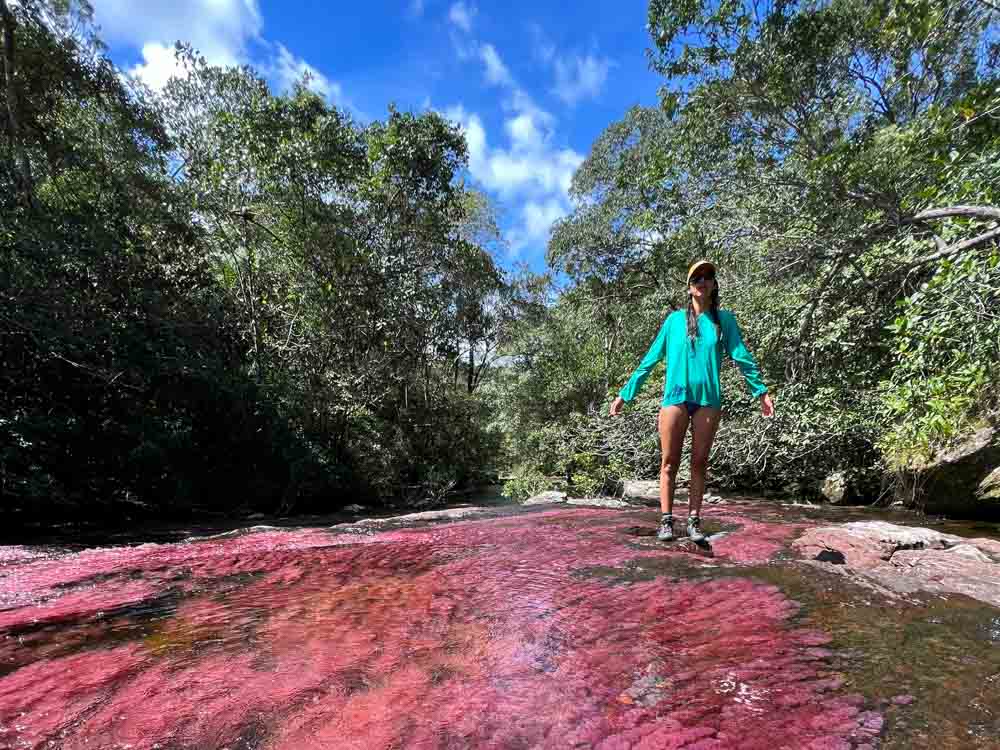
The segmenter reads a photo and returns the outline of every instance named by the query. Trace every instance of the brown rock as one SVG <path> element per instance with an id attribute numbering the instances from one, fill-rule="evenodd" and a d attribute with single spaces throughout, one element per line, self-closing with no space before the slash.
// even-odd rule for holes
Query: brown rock
<path id="1" fill-rule="evenodd" d="M 901 473 L 897 485 L 896 500 L 932 513 L 958 515 L 966 517 L 1000 517 L 1000 438 L 993 427 L 985 427 L 976 431 L 958 446 L 936 454 L 928 464 Z"/>
<path id="2" fill-rule="evenodd" d="M 870 568 L 890 559 L 899 549 L 943 549 L 963 541 L 962 537 L 943 533 L 924 528 L 906 527 L 880 521 L 849 522 L 838 526 L 812 528 L 792 543 L 804 556 L 817 559 L 825 552 L 837 552 L 842 556 L 844 564 L 861 569 Z"/>
<path id="3" fill-rule="evenodd" d="M 1000 607 L 1000 541 L 989 539 L 969 539 L 924 528 L 908 527 L 877 521 L 847 523 L 839 526 L 812 528 L 792 544 L 802 555 L 850 575 L 860 575 L 892 591 L 907 593 L 922 591 L 942 593 L 960 593 Z"/>

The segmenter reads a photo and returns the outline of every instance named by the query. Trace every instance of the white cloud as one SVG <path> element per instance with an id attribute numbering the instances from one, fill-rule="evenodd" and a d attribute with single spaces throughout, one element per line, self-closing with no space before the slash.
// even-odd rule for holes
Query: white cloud
<path id="1" fill-rule="evenodd" d="M 295 83 L 302 81 L 304 77 L 308 77 L 307 87 L 324 97 L 331 103 L 343 103 L 343 92 L 341 86 L 324 75 L 314 67 L 303 60 L 294 56 L 289 50 L 279 43 L 278 48 L 278 55 L 272 73 L 281 89 L 291 89 Z"/>
<path id="2" fill-rule="evenodd" d="M 504 121 L 507 147 L 491 144 L 481 117 L 458 106 L 445 111 L 445 116 L 461 125 L 468 147 L 469 171 L 473 178 L 487 190 L 498 195 L 501 200 L 521 202 L 516 225 L 508 231 L 509 247 L 514 255 L 527 247 L 547 244 L 552 223 L 572 210 L 568 194 L 573 174 L 585 158 L 572 149 L 553 147 L 555 120 L 550 114 L 538 108 L 522 90 L 517 89 L 506 106 L 511 111 Z"/>
<path id="3" fill-rule="evenodd" d="M 183 71 L 177 63 L 174 46 L 166 46 L 158 42 L 151 42 L 143 45 L 141 50 L 144 62 L 134 66 L 129 70 L 129 74 L 142 80 L 152 89 L 159 90 L 165 86 L 170 77 L 177 75 L 181 75 Z"/>
<path id="4" fill-rule="evenodd" d="M 108 43 L 122 43 L 141 50 L 143 61 L 130 70 L 154 88 L 160 88 L 174 70 L 173 47 L 178 40 L 190 43 L 211 65 L 233 65 L 246 61 L 248 43 L 261 37 L 262 21 L 257 0 L 174 0 L 170 3 L 158 2 L 144 3 L 140 9 L 134 0 L 93 0 L 95 17 Z"/>
<path id="5" fill-rule="evenodd" d="M 521 225 L 514 232 L 510 239 L 512 248 L 519 249 L 529 245 L 546 245 L 550 237 L 552 225 L 559 219 L 567 215 L 571 209 L 566 201 L 554 197 L 540 202 L 528 201 L 524 206 L 521 213 Z"/>
<path id="6" fill-rule="evenodd" d="M 571 58 L 556 57 L 554 61 L 556 77 L 554 93 L 569 105 L 574 105 L 583 98 L 597 98 L 604 86 L 612 62 L 606 58 L 597 58 L 589 54 L 585 57 L 575 56 Z"/>
<path id="7" fill-rule="evenodd" d="M 499 139 L 490 140 L 482 118 L 458 105 L 446 111 L 445 116 L 459 124 L 464 133 L 468 147 L 469 173 L 481 186 L 504 202 L 517 204 L 515 223 L 506 232 L 512 254 L 516 254 L 528 247 L 544 246 L 548 242 L 552 224 L 572 210 L 569 191 L 573 175 L 585 157 L 572 149 L 556 145 L 556 118 L 537 105 L 530 95 L 519 86 L 493 45 L 484 42 L 476 48 L 488 82 L 505 89 L 503 131 Z"/>
<path id="8" fill-rule="evenodd" d="M 469 153 L 469 170 L 472 176 L 486 188 L 506 199 L 522 196 L 545 197 L 555 195 L 567 197 L 573 173 L 585 158 L 569 148 L 560 149 L 551 147 L 551 133 L 528 113 L 519 112 L 506 119 L 504 126 L 509 138 L 509 147 L 505 148 L 490 145 L 481 117 L 474 113 L 467 113 L 461 106 L 446 110 L 445 115 L 460 125 L 466 137 Z"/>
<path id="9" fill-rule="evenodd" d="M 505 122 L 505 128 L 515 149 L 524 150 L 538 150 L 544 146 L 545 137 L 536 118 L 527 112 L 523 112 Z"/>
<path id="10" fill-rule="evenodd" d="M 467 6 L 463 0 L 459 0 L 450 7 L 448 17 L 451 22 L 467 33 L 471 32 L 472 26 L 472 21 L 477 12 L 476 8 Z"/>
<path id="11" fill-rule="evenodd" d="M 616 64 L 608 58 L 589 54 L 584 56 L 579 54 L 561 54 L 556 46 L 539 25 L 532 24 L 528 27 L 532 38 L 532 54 L 535 60 L 545 66 L 552 68 L 555 76 L 555 85 L 551 91 L 570 106 L 587 97 L 597 98 L 605 86 L 610 68 Z"/>
<path id="12" fill-rule="evenodd" d="M 506 85 L 513 85 L 513 80 L 508 70 L 494 47 L 490 44 L 483 44 L 480 48 L 480 57 L 486 67 L 486 75 L 487 81 L 493 84 Z"/>
<path id="13" fill-rule="evenodd" d="M 257 0 L 173 0 L 169 2 L 149 2 L 138 11 L 136 0 L 93 0 L 96 19 L 108 41 L 125 44 L 140 49 L 143 61 L 130 69 L 129 73 L 139 78 L 155 90 L 161 90 L 171 76 L 185 74 L 175 60 L 175 42 L 180 41 L 190 44 L 210 65 L 233 66 L 252 62 L 279 90 L 286 90 L 308 74 L 308 86 L 332 103 L 349 107 L 341 87 L 303 59 L 297 57 L 282 44 L 269 42 L 262 37 L 263 24 Z M 251 46 L 264 53 L 265 59 L 250 60 Z"/>

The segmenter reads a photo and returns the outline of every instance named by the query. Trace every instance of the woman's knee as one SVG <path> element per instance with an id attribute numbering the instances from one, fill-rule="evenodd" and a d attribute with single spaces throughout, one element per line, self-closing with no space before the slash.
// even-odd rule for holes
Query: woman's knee
<path id="1" fill-rule="evenodd" d="M 660 470 L 661 476 L 666 476 L 670 478 L 675 478 L 678 472 L 680 462 L 676 461 L 667 460 L 662 462 Z"/>

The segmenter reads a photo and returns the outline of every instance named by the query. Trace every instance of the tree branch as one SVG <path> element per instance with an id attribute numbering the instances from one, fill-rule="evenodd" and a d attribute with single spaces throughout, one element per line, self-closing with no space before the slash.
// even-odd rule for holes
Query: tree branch
<path id="1" fill-rule="evenodd" d="M 957 205 L 943 208 L 924 210 L 913 217 L 906 223 L 913 223 L 958 216 L 975 218 L 1000 220 L 1000 208 L 988 206 L 977 206 Z"/>
<path id="2" fill-rule="evenodd" d="M 900 270 L 908 270 L 942 259 L 951 255 L 957 254 L 994 240 L 1000 239 L 1000 226 L 970 239 L 955 243 L 937 252 L 923 258 L 917 260 L 901 268 Z"/>

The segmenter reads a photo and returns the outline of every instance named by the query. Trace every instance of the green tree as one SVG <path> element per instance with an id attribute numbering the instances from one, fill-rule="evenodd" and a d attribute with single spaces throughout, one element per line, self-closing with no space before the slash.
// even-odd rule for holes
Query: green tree
<path id="1" fill-rule="evenodd" d="M 26 516 L 59 512 L 98 516 L 114 507 L 189 505 L 212 498 L 233 452 L 266 459 L 270 449 L 256 436 L 261 419 L 247 412 L 242 385 L 228 374 L 241 358 L 199 243 L 201 232 L 178 200 L 166 162 L 169 140 L 152 104 L 126 84 L 86 33 L 70 33 L 75 28 L 86 30 L 86 8 L 61 16 L 50 5 L 29 2 L 5 7 L 5 55 L 16 54 L 17 66 L 3 88 L 2 109 L 19 108 L 16 128 L 6 119 L 0 214 L 0 305 L 4 358 L 0 468 L 6 510 Z M 19 165 L 24 155 L 31 172 L 30 183 Z"/>

